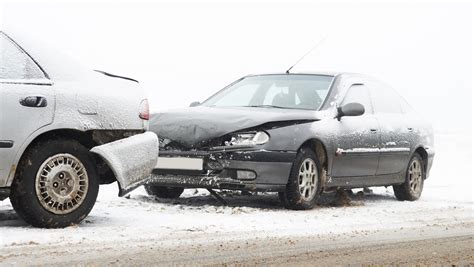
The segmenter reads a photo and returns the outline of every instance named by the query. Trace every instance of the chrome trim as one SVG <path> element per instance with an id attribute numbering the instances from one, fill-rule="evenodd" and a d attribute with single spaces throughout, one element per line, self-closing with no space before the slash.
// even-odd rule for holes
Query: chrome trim
<path id="1" fill-rule="evenodd" d="M 53 83 L 51 80 L 44 78 L 46 79 L 0 79 L 0 83 L 7 84 L 17 84 L 36 85 L 53 85 Z"/>
<path id="2" fill-rule="evenodd" d="M 396 148 L 362 148 L 344 149 L 338 148 L 336 151 L 336 155 L 345 155 L 349 154 L 353 155 L 358 154 L 379 153 L 408 153 L 410 152 L 410 148 L 404 148 L 398 147 Z"/>

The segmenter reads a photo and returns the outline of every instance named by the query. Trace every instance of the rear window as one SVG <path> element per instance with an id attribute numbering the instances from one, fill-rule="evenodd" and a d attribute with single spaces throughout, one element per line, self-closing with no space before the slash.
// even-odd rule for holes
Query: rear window
<path id="1" fill-rule="evenodd" d="M 0 79 L 15 80 L 39 79 L 43 79 L 46 77 L 42 71 L 32 59 L 8 38 L 4 34 L 0 33 Z"/>

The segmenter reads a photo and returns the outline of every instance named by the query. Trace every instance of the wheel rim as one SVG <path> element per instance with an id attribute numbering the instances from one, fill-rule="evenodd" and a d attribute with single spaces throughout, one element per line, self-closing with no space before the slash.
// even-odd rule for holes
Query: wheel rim
<path id="1" fill-rule="evenodd" d="M 87 194 L 89 182 L 87 171 L 81 161 L 72 155 L 68 154 L 57 154 L 45 160 L 39 169 L 37 174 L 35 183 L 36 187 L 36 195 L 41 205 L 47 210 L 55 214 L 66 214 L 72 212 L 81 206 Z"/>
<path id="2" fill-rule="evenodd" d="M 414 159 L 411 163 L 408 172 L 408 176 L 410 189 L 413 193 L 417 194 L 422 191 L 421 190 L 423 179 L 422 167 L 421 163 L 418 159 Z"/>
<path id="3" fill-rule="evenodd" d="M 299 170 L 298 179 L 299 187 L 299 191 L 301 196 L 305 201 L 309 201 L 313 199 L 316 193 L 317 187 L 318 174 L 317 169 L 315 162 L 311 159 L 305 159 L 301 164 Z"/>

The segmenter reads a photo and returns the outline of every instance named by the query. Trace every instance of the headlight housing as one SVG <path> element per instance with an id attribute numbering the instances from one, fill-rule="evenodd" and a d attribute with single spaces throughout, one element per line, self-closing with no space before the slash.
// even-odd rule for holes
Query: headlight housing
<path id="1" fill-rule="evenodd" d="M 229 141 L 225 141 L 225 146 L 250 146 L 261 145 L 266 143 L 269 141 L 270 137 L 266 132 L 262 131 L 258 131 L 256 132 L 251 132 L 235 133 L 231 135 L 231 140 Z"/>

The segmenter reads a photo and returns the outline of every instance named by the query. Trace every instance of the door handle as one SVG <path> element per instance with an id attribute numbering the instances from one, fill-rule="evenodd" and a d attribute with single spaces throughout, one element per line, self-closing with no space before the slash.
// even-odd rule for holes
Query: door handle
<path id="1" fill-rule="evenodd" d="M 370 129 L 371 134 L 372 133 L 375 133 L 379 130 L 375 129 Z"/>
<path id="2" fill-rule="evenodd" d="M 19 101 L 20 104 L 27 107 L 46 107 L 47 105 L 47 100 L 45 97 L 41 96 L 26 96 L 28 97 L 21 98 Z"/>
<path id="3" fill-rule="evenodd" d="M 414 129 L 412 127 L 408 127 L 407 129 L 409 132 L 413 132 Z"/>

